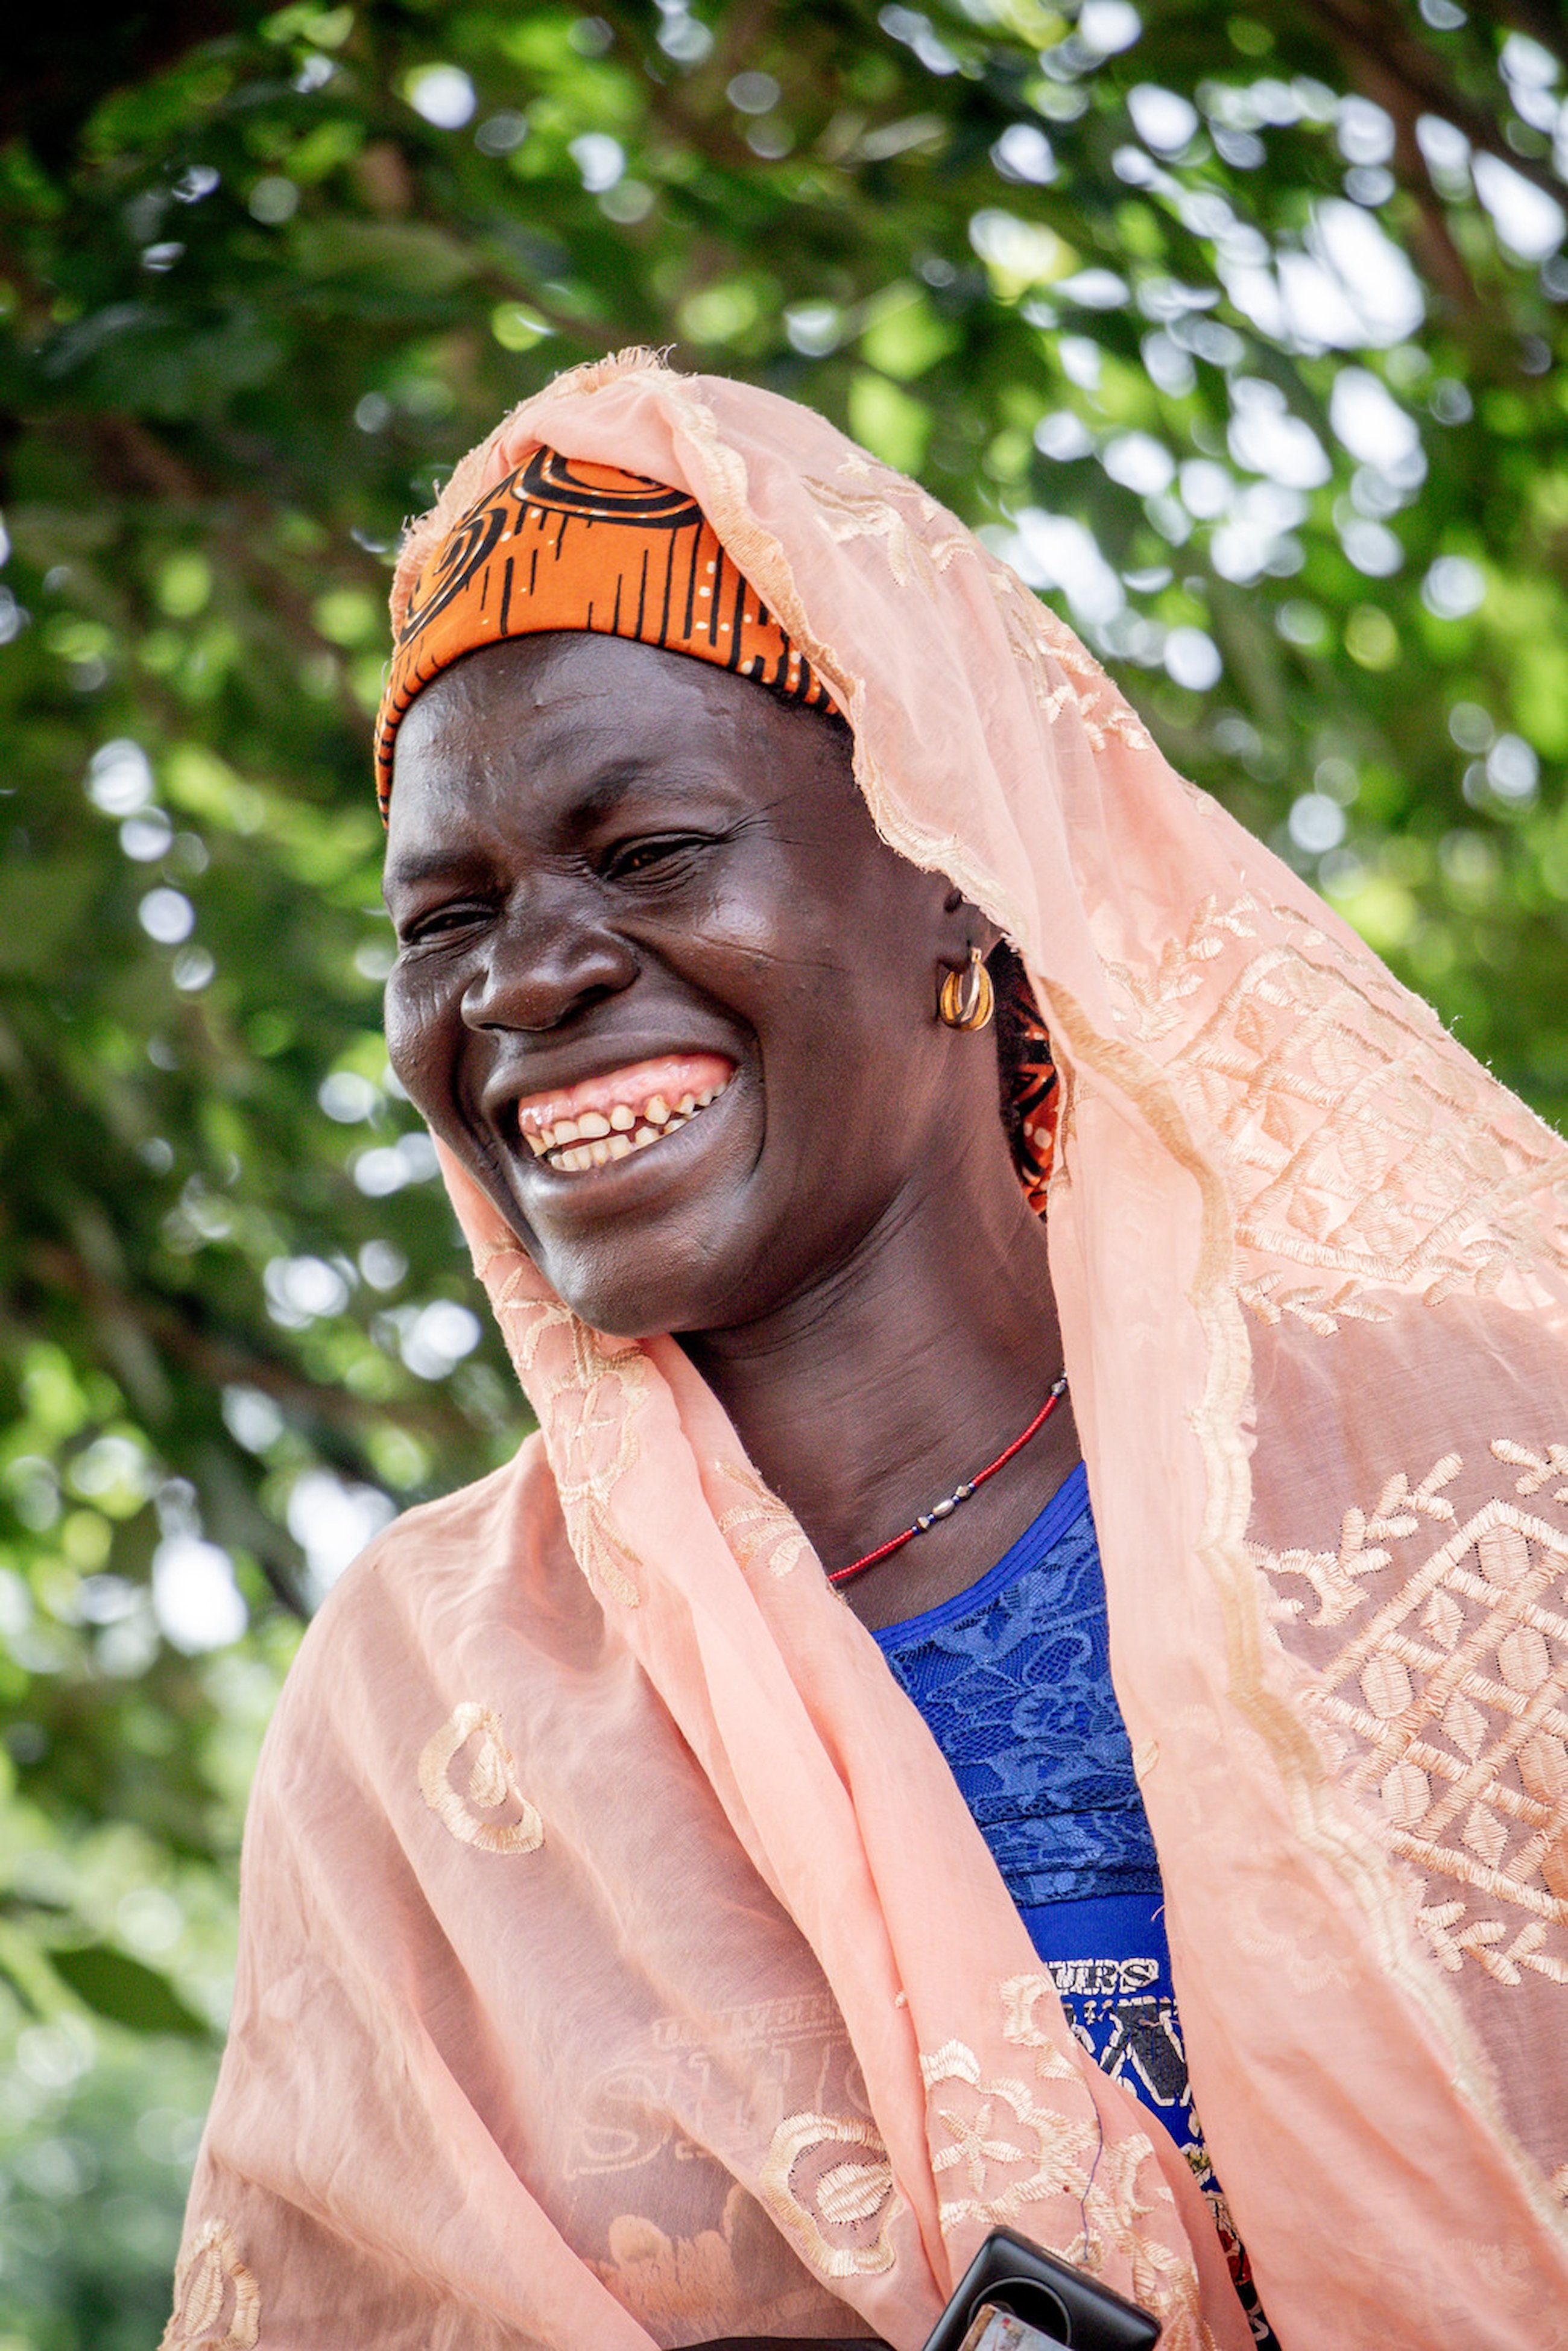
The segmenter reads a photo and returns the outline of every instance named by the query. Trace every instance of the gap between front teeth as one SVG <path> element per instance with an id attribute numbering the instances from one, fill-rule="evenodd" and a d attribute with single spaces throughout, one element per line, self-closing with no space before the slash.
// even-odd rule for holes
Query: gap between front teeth
<path id="1" fill-rule="evenodd" d="M 678 1129 L 727 1089 L 726 1083 L 682 1097 L 673 1107 L 664 1095 L 653 1095 L 635 1112 L 624 1105 L 616 1105 L 607 1113 L 591 1111 L 538 1132 L 523 1130 L 535 1157 L 546 1157 L 558 1172 L 584 1172 L 642 1150 Z"/>

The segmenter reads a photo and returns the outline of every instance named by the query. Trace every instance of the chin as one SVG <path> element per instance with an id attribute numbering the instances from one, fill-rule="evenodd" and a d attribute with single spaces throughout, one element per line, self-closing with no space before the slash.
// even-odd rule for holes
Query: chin
<path id="1" fill-rule="evenodd" d="M 553 1292 L 590 1327 L 609 1336 L 632 1340 L 730 1330 L 768 1317 L 841 1252 L 838 1234 L 807 1227 L 800 1215 L 799 1174 L 760 1176 L 753 1140 L 725 1143 L 725 1130 L 698 1122 L 686 1134 L 605 1169 L 574 1175 L 541 1195 L 537 1168 L 499 1155 L 479 1165 L 470 1138 L 464 1157 Z"/>
<path id="2" fill-rule="evenodd" d="M 694 1244 L 685 1249 L 644 1231 L 619 1248 L 581 1250 L 535 1240 L 524 1242 L 547 1281 L 568 1307 L 591 1328 L 609 1336 L 633 1340 L 725 1327 L 748 1319 L 757 1311 L 754 1251 L 743 1252 L 735 1275 L 727 1277 L 712 1247 Z"/>
<path id="3" fill-rule="evenodd" d="M 551 1285 L 568 1308 L 591 1328 L 607 1337 L 639 1341 L 722 1327 L 733 1319 L 728 1313 L 700 1301 L 664 1280 L 653 1280 L 642 1285 L 586 1284 L 568 1290 L 551 1280 Z"/>

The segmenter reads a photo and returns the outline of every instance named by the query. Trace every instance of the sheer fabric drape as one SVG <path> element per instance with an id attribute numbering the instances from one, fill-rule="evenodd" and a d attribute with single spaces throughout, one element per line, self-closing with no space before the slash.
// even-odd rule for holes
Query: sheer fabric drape
<path id="1" fill-rule="evenodd" d="M 1166 765 L 1140 722 L 1065 627 L 925 495 L 791 403 L 630 355 L 570 375 L 517 412 L 465 464 L 403 558 L 400 583 L 484 489 L 539 444 L 687 489 L 852 719 L 861 788 L 892 846 L 956 881 L 1017 943 L 1053 1039 L 1064 1097 L 1049 1207 L 1051 1261 L 1108 1590 L 1114 1676 L 1161 1860 L 1176 1985 L 1203 2127 L 1283 2343 L 1447 2351 L 1568 2344 L 1568 1156 L 1298 880 Z M 171 2346 L 340 2344 L 345 2307 L 371 2313 L 359 2337 L 393 2347 L 681 2344 L 727 2332 L 876 2333 L 913 2351 L 982 2234 L 1007 2220 L 1160 2310 L 1174 2350 L 1246 2341 L 1206 2212 L 1164 2135 L 1080 2050 L 936 1748 L 676 1346 L 601 1341 L 550 1297 L 485 1201 L 450 1167 L 446 1178 L 541 1430 L 507 1471 L 391 1529 L 322 1611 L 284 1697 L 252 1806 L 236 2023 L 196 2180 Z"/>

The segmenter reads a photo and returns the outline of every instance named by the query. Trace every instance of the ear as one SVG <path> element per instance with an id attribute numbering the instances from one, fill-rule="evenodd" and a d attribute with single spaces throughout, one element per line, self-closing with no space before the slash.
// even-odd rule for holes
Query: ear
<path id="1" fill-rule="evenodd" d="M 998 925 L 966 897 L 957 886 L 949 884 L 943 901 L 939 924 L 936 958 L 940 967 L 962 972 L 968 965 L 971 949 L 977 946 L 983 957 L 988 957 L 1005 935 Z"/>

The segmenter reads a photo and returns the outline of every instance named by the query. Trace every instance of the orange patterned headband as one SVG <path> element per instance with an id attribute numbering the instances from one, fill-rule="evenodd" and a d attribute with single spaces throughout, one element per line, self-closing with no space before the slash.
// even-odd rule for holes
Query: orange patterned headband
<path id="1" fill-rule="evenodd" d="M 745 675 L 801 705 L 831 713 L 837 707 L 827 689 L 729 559 L 701 508 L 687 494 L 608 466 L 567 459 L 541 446 L 521 465 L 486 491 L 431 555 L 415 580 L 378 714 L 375 740 L 378 793 L 384 818 L 390 799 L 396 730 L 417 694 L 443 669 L 479 647 L 531 632 L 585 630 L 628 638 L 705 660 Z"/>

